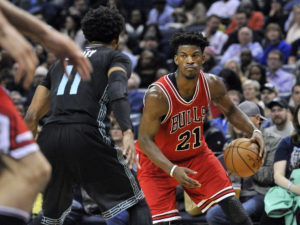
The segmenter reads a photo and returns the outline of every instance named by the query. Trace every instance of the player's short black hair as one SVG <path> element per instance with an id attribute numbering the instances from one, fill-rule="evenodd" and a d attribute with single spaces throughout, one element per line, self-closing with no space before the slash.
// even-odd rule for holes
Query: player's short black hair
<path id="1" fill-rule="evenodd" d="M 124 20 L 123 16 L 119 13 L 117 9 L 111 9 L 103 6 L 97 7 L 99 8 L 89 10 L 84 17 L 81 23 L 83 32 L 86 38 L 89 42 L 96 41 L 101 42 L 106 44 L 110 44 L 113 40 L 117 40 L 124 27 Z"/>
<path id="2" fill-rule="evenodd" d="M 201 33 L 197 32 L 179 32 L 175 34 L 174 34 L 170 40 L 169 43 L 174 54 L 177 54 L 178 47 L 182 45 L 192 45 L 199 46 L 203 54 L 205 47 L 209 44 L 207 40 Z"/>

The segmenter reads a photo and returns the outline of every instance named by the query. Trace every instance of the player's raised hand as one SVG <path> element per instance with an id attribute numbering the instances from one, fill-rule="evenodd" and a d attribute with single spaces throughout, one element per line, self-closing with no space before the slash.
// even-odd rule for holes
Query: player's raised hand
<path id="1" fill-rule="evenodd" d="M 29 88 L 34 75 L 35 70 L 38 63 L 38 60 L 35 54 L 31 45 L 12 25 L 6 20 L 1 12 L 0 13 L 1 34 L 0 43 L 1 47 L 6 50 L 11 57 L 18 63 L 18 68 L 17 73 L 15 78 L 17 83 L 21 80 L 24 75 L 25 77 L 23 84 L 24 88 Z"/>
<path id="2" fill-rule="evenodd" d="M 66 65 L 65 60 L 67 57 L 69 60 L 70 64 L 74 65 L 77 71 L 80 75 L 82 78 L 82 80 L 89 80 L 90 78 L 90 74 L 92 71 L 92 67 L 88 59 L 83 55 L 81 50 L 77 46 L 69 37 L 56 31 L 52 29 L 49 30 L 52 32 L 47 32 L 41 39 L 40 41 L 42 45 L 46 47 L 49 51 L 53 52 L 56 56 L 58 58 L 62 61 L 62 65 Z"/>
<path id="3" fill-rule="evenodd" d="M 138 160 L 134 143 L 134 136 L 132 131 L 130 130 L 126 130 L 128 131 L 123 132 L 123 155 L 126 156 L 126 164 L 128 164 L 129 168 L 132 169 L 133 164 L 136 164 L 139 169 L 140 167 Z"/>
<path id="4" fill-rule="evenodd" d="M 187 168 L 183 167 L 176 167 L 173 173 L 173 177 L 182 185 L 189 188 L 196 188 L 201 186 L 201 185 L 197 180 L 193 179 L 187 175 L 190 174 L 196 174 L 197 172 Z"/>

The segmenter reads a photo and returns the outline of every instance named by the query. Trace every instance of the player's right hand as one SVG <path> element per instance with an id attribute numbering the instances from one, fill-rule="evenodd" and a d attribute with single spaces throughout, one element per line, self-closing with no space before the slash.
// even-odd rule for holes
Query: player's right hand
<path id="1" fill-rule="evenodd" d="M 193 179 L 187 175 L 190 174 L 196 174 L 197 172 L 187 168 L 183 167 L 177 167 L 174 171 L 173 176 L 180 184 L 186 187 L 191 188 L 196 188 L 201 186 L 201 185 L 197 180 Z"/>

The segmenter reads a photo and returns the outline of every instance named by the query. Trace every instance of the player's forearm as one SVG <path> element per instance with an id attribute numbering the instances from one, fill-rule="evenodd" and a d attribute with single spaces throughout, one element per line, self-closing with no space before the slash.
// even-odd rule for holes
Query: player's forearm
<path id="1" fill-rule="evenodd" d="M 42 41 L 49 31 L 50 28 L 44 23 L 25 11 L 4 0 L 0 1 L 0 8 L 2 12 L 11 24 L 15 27 L 21 32 L 39 41 Z"/>
<path id="2" fill-rule="evenodd" d="M 231 111 L 226 114 L 225 115 L 233 126 L 234 126 L 240 130 L 248 134 L 249 137 L 251 137 L 253 133 L 254 130 L 257 129 L 250 119 L 235 106 L 233 106 Z"/>
<path id="3" fill-rule="evenodd" d="M 139 140 L 139 144 L 142 150 L 155 165 L 159 167 L 163 170 L 168 174 L 170 174 L 170 172 L 174 164 L 168 159 L 165 156 L 158 147 L 153 140 L 152 140 L 148 137 L 144 137 L 141 135 L 140 134 Z"/>

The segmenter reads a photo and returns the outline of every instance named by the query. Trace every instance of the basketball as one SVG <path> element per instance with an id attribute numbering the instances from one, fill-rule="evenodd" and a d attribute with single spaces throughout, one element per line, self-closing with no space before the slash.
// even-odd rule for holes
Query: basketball
<path id="1" fill-rule="evenodd" d="M 259 156 L 259 146 L 255 143 L 251 142 L 250 139 L 246 138 L 238 138 L 230 143 L 226 148 L 224 154 L 224 162 L 227 169 L 232 173 L 240 177 L 248 177 L 256 173 L 260 167 L 262 163 L 261 159 Z"/>

